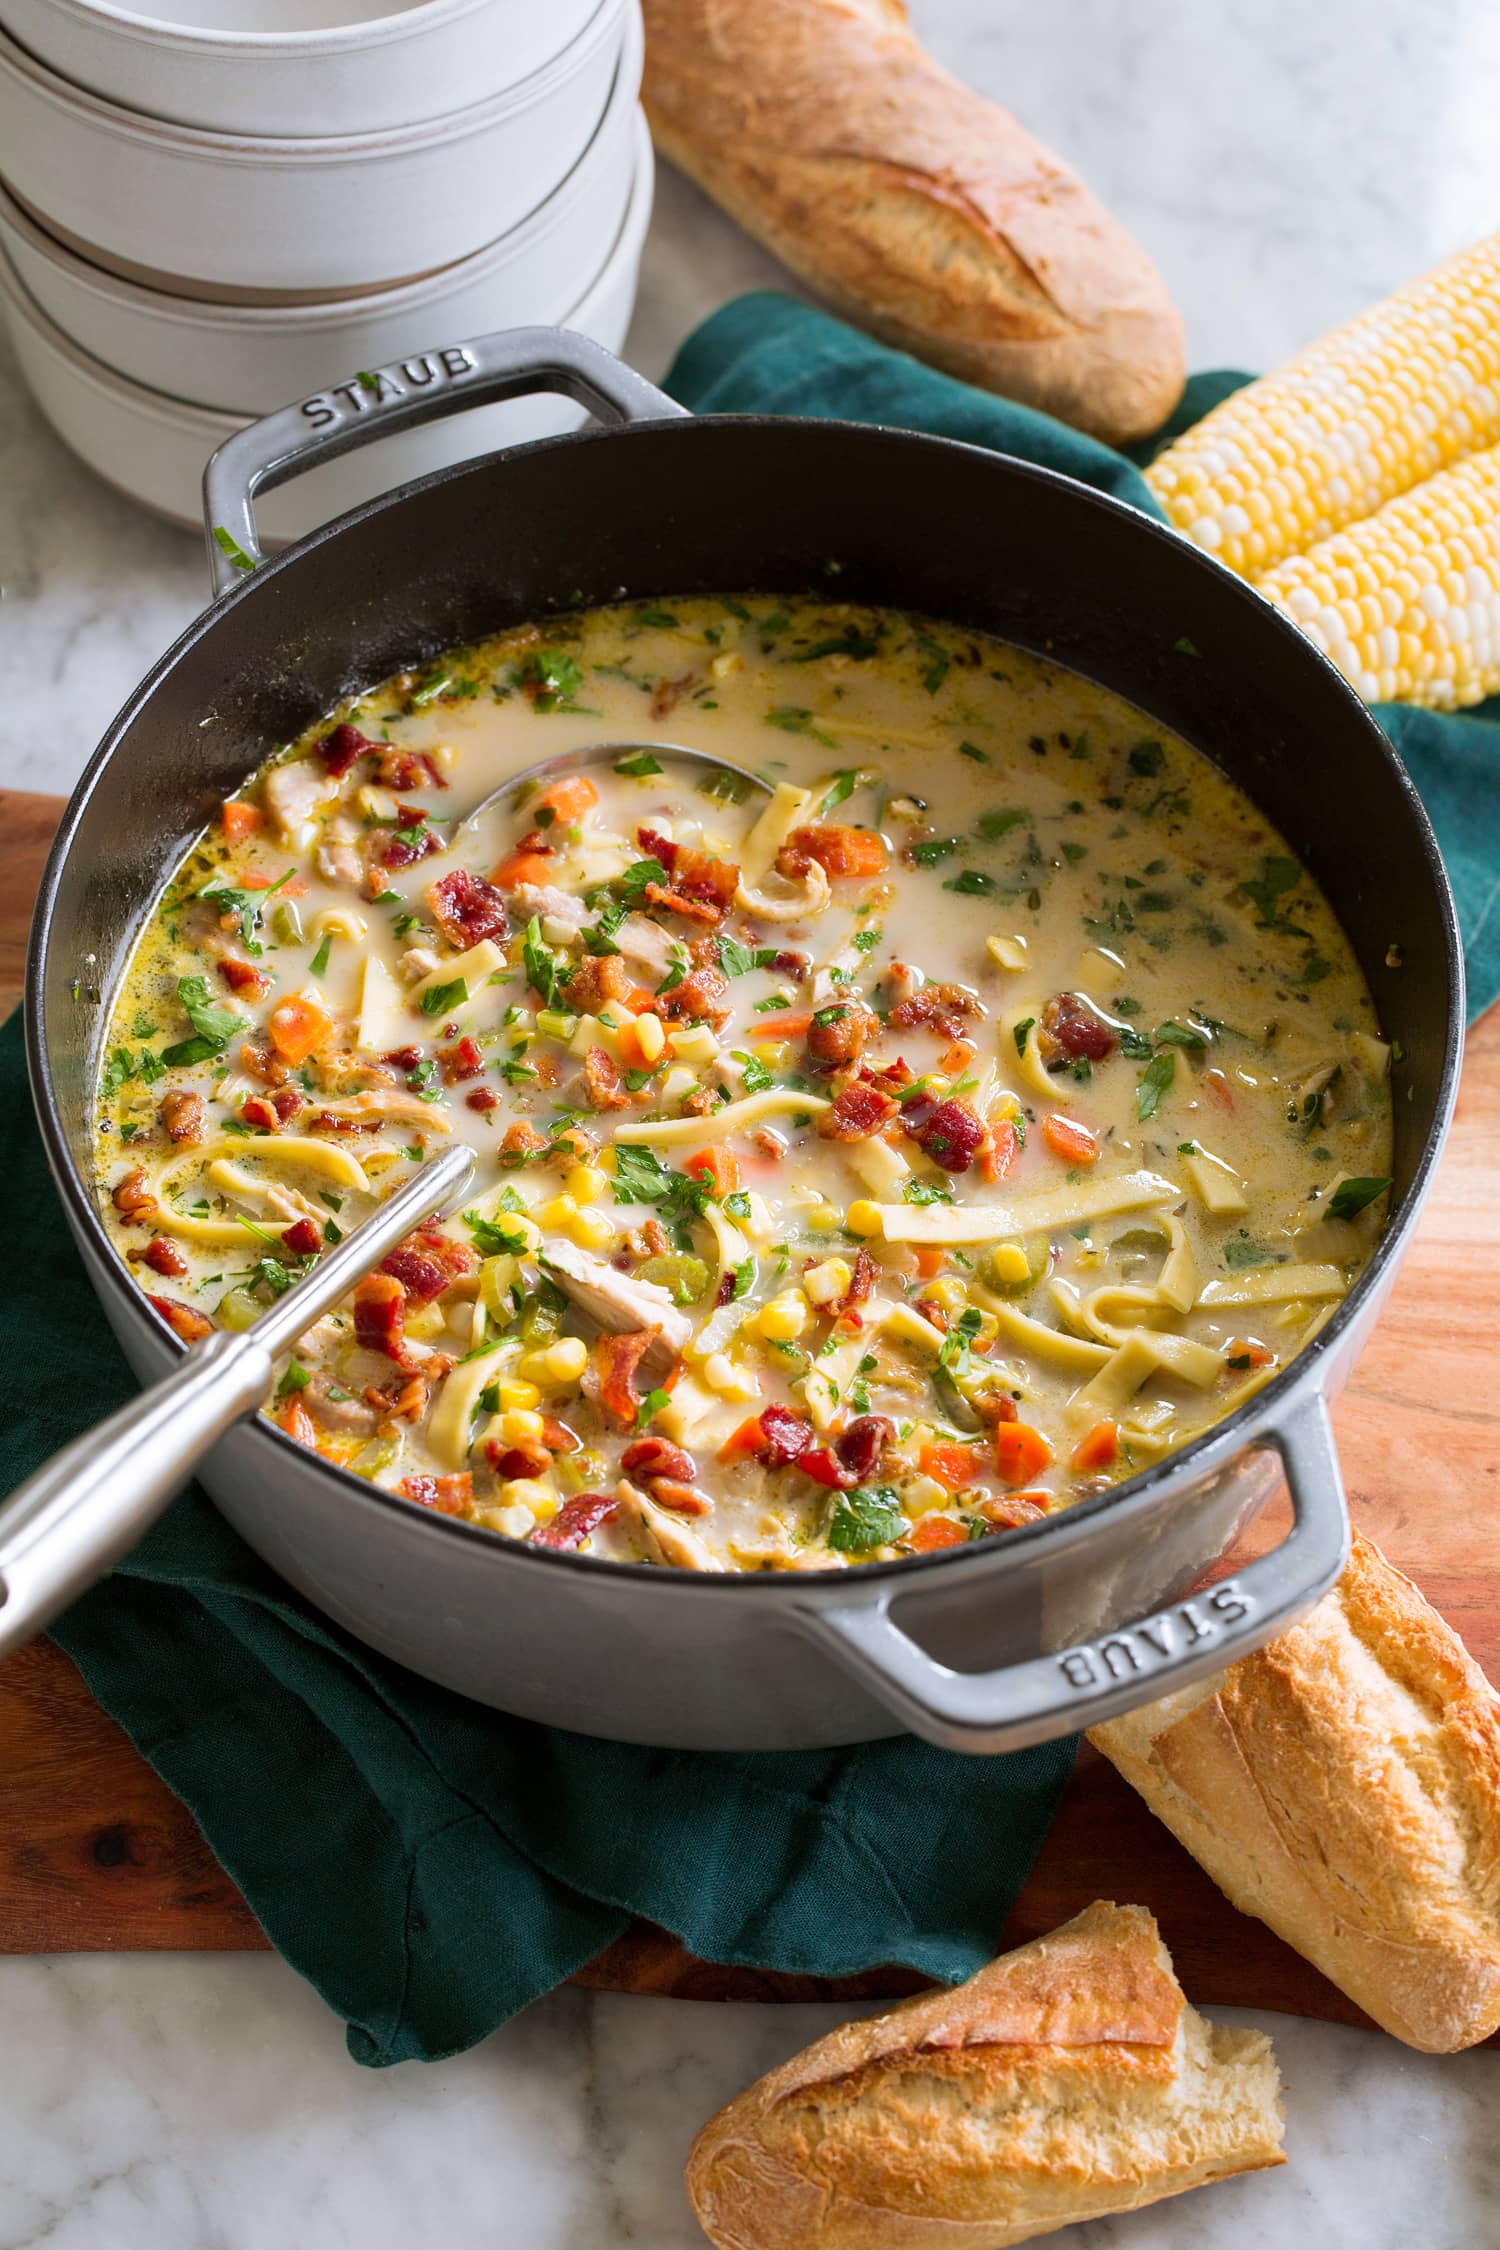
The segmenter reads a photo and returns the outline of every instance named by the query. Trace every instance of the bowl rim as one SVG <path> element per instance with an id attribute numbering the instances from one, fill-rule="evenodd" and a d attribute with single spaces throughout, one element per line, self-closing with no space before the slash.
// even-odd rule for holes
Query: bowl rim
<path id="1" fill-rule="evenodd" d="M 151 417 L 181 433 L 196 428 L 209 452 L 262 416 L 180 398 L 145 385 L 114 369 L 74 341 L 33 298 L 0 242 L 0 302 L 47 347 L 70 363 L 76 374 L 105 399 Z M 635 155 L 630 190 L 619 227 L 600 268 L 579 298 L 552 325 L 566 329 L 588 314 L 592 300 L 608 286 L 637 236 L 643 239 L 649 218 L 654 177 L 653 147 L 643 114 L 638 115 L 634 130 Z"/>
<path id="2" fill-rule="evenodd" d="M 102 24 L 115 36 L 147 50 L 174 49 L 205 59 L 237 61 L 266 58 L 299 61 L 324 53 L 335 56 L 347 49 L 365 49 L 396 44 L 495 8 L 516 9 L 519 0 L 420 0 L 416 7 L 383 11 L 352 23 L 294 31 L 238 31 L 185 25 L 117 5 L 115 0 L 38 0 L 38 5 L 53 14 L 71 19 L 82 33 L 98 35 Z"/>
<path id="3" fill-rule="evenodd" d="M 240 135 L 153 118 L 77 86 L 34 57 L 0 23 L 0 77 L 9 76 L 27 90 L 28 99 L 46 101 L 87 132 L 175 157 L 233 168 L 314 169 L 356 161 L 404 156 L 483 134 L 550 99 L 587 68 L 634 7 L 634 0 L 599 0 L 584 26 L 561 52 L 524 79 L 471 105 L 408 126 L 383 128 L 364 134 L 304 137 Z"/>
<path id="4" fill-rule="evenodd" d="M 595 132 L 570 171 L 543 202 L 490 243 L 451 264 L 389 288 L 281 305 L 231 304 L 158 290 L 96 265 L 50 233 L 31 211 L 19 204 L 0 177 L 0 229 L 10 229 L 48 266 L 100 302 L 171 328 L 224 331 L 270 342 L 281 332 L 339 331 L 368 319 L 394 315 L 429 304 L 439 311 L 448 295 L 477 282 L 562 223 L 574 203 L 592 186 L 592 173 L 603 166 L 609 140 L 627 107 L 639 113 L 638 76 L 630 67 L 643 48 L 638 17 L 633 9 L 610 97 Z M 632 132 L 631 177 L 639 168 L 638 133 Z"/>
<path id="5" fill-rule="evenodd" d="M 945 1568 L 1006 1570 L 1042 1546 L 1061 1552 L 1088 1538 L 1103 1515 L 1126 1522 L 1153 1515 L 1170 1489 L 1215 1473 L 1288 1419 L 1299 1395 L 1320 1397 L 1331 1361 L 1405 1252 L 1444 1147 L 1456 1102 L 1464 1041 L 1464 957 L 1454 898 L 1430 818 L 1394 746 L 1337 667 L 1291 621 L 1227 568 L 1131 504 L 1054 469 L 961 440 L 884 425 L 798 416 L 715 414 L 576 431 L 519 448 L 529 454 L 657 441 L 665 430 L 800 431 L 813 439 L 856 432 L 861 442 L 923 453 L 935 446 L 968 455 L 976 475 L 1005 474 L 1064 493 L 1125 522 L 1142 545 L 1188 552 L 1195 568 L 1220 575 L 1254 633 L 1282 638 L 1311 673 L 1319 670 L 1397 786 L 1432 887 L 1442 933 L 1443 1046 L 1432 1121 L 1406 1189 L 1369 1261 L 1323 1328 L 1269 1382 L 1230 1415 L 1124 1483 L 1055 1515 L 967 1546 L 841 1570 L 699 1573 L 531 1547 L 455 1517 L 435 1514 L 312 1454 L 262 1414 L 250 1417 L 234 1434 L 275 1448 L 271 1458 L 332 1482 L 355 1510 L 394 1511 L 415 1536 L 464 1539 L 492 1567 L 557 1568 L 675 1591 L 667 1598 L 807 1601 L 808 1597 L 893 1582 L 915 1594 Z M 58 1194 L 87 1248 L 90 1280 L 175 1359 L 187 1348 L 149 1308 L 108 1235 L 63 1129 L 44 1032 L 44 979 L 57 889 L 77 830 L 128 729 L 140 717 L 173 666 L 226 615 L 314 549 L 423 493 L 481 472 L 497 455 L 479 455 L 396 487 L 307 534 L 206 607 L 150 669 L 106 731 L 62 815 L 39 886 L 26 964 L 24 1033 L 34 1108 Z"/>

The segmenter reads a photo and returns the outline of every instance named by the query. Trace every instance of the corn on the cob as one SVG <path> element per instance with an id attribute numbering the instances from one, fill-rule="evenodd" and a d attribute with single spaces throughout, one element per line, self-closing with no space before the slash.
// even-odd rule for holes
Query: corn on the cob
<path id="1" fill-rule="evenodd" d="M 1287 613 L 1327 653 L 1365 700 L 1402 700 L 1445 710 L 1472 704 L 1500 690 L 1500 444 L 1456 464 L 1298 556 L 1291 556 L 1257 580 L 1258 589 Z"/>
<path id="2" fill-rule="evenodd" d="M 1495 234 L 1345 324 L 1272 373 L 1230 397 L 1165 451 L 1145 474 L 1173 525 L 1230 567 L 1251 579 L 1375 510 L 1467 454 L 1500 441 L 1500 234 Z"/>

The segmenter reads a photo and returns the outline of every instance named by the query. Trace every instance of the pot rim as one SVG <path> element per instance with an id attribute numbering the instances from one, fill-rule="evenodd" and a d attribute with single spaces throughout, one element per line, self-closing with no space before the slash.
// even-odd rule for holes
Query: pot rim
<path id="1" fill-rule="evenodd" d="M 1125 1482 L 1053 1516 L 963 1547 L 835 1571 L 689 1573 L 503 1541 L 481 1526 L 426 1510 L 313 1454 L 259 1414 L 242 1425 L 284 1457 L 335 1481 L 348 1498 L 384 1512 L 397 1509 L 413 1530 L 467 1541 L 495 1562 L 575 1571 L 685 1590 L 669 1598 L 771 1599 L 764 1589 L 829 1591 L 891 1580 L 915 1592 L 937 1571 L 988 1561 L 992 1569 L 1085 1540 L 1102 1513 L 1151 1516 L 1172 1487 L 1196 1483 L 1276 1427 L 1300 1390 L 1322 1394 L 1328 1361 L 1406 1247 L 1440 1159 L 1455 1106 L 1464 1037 L 1464 963 L 1455 903 L 1431 821 L 1392 742 L 1333 663 L 1243 580 L 1146 513 L 1062 472 L 959 440 L 877 424 L 799 416 L 717 414 L 576 431 L 518 449 L 528 453 L 657 439 L 664 428 L 834 432 L 905 449 L 954 449 L 971 457 L 977 474 L 1003 473 L 1043 487 L 1058 486 L 1131 525 L 1131 536 L 1189 553 L 1195 567 L 1226 579 L 1254 632 L 1277 635 L 1311 671 L 1321 668 L 1400 790 L 1433 888 L 1442 926 L 1446 1020 L 1434 1116 L 1409 1184 L 1369 1262 L 1322 1330 L 1262 1389 L 1222 1422 Z M 307 553 L 418 494 L 487 469 L 497 455 L 474 457 L 395 488 L 307 534 L 207 605 L 152 667 L 108 728 L 64 809 L 39 885 L 28 947 L 24 996 L 26 1052 L 34 1107 L 55 1184 L 75 1230 L 87 1245 L 90 1277 L 178 1357 L 188 1348 L 157 1319 L 129 1277 L 70 1155 L 43 1035 L 44 977 L 56 894 L 83 812 L 111 765 L 123 734 L 143 712 L 177 661 L 224 617 Z"/>

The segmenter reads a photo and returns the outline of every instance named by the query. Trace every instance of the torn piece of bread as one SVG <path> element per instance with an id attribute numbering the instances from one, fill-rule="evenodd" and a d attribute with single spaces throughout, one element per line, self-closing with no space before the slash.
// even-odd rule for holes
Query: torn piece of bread
<path id="1" fill-rule="evenodd" d="M 916 42 L 900 0 L 645 0 L 646 56 L 643 99 L 657 147 L 835 308 L 893 344 L 969 382 L 1036 406 L 1116 445 L 1150 433 L 1176 405 L 1185 372 L 1182 325 L 1153 262 L 1072 171 L 1005 112 L 945 72 Z"/>
<path id="2" fill-rule="evenodd" d="M 1474 2044 L 1500 2027 L 1500 1700 L 1451 1628 L 1372 1543 L 1356 1534 L 1349 1564 L 1333 1590 L 1298 1624 L 1215 1679 L 1097 1727 L 1089 1736 L 1241 1910 L 1261 1918 L 1394 2036 L 1424 2051 L 1449 2052 Z"/>
<path id="3" fill-rule="evenodd" d="M 1282 2162 L 1278 2071 L 1265 2034 L 1210 2026 L 1186 2004 L 1152 1916 L 1144 1908 L 1098 1902 L 1051 1934 L 1001 1957 L 962 1986 L 921 1995 L 876 2018 L 843 2026 L 746 2090 L 702 2128 L 689 2157 L 686 2185 L 701 2224 L 718 2250 L 997 2250 L 1083 2219 L 1130 2210 L 1216 2179 Z"/>

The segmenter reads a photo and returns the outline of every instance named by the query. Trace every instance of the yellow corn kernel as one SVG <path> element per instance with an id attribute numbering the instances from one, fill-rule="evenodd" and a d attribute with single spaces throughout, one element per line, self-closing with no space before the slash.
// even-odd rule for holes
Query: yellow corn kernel
<path id="1" fill-rule="evenodd" d="M 525 1539 L 533 1528 L 535 1519 L 530 1509 L 523 1506 L 490 1505 L 474 1510 L 474 1520 L 486 1528 L 513 1539 Z"/>
<path id="2" fill-rule="evenodd" d="M 610 1180 L 614 1177 L 617 1167 L 617 1153 L 613 1145 L 607 1145 L 599 1149 L 594 1160 L 594 1166 Z"/>
<path id="3" fill-rule="evenodd" d="M 759 1395 L 760 1384 L 749 1370 L 736 1365 L 725 1352 L 717 1352 L 710 1355 L 704 1363 L 702 1371 L 704 1381 L 710 1389 L 726 1399 L 749 1399 Z"/>
<path id="4" fill-rule="evenodd" d="M 691 1064 L 705 1065 L 715 1060 L 720 1052 L 719 1041 L 707 1024 L 700 1024 L 674 1030 L 669 1034 L 669 1043 L 673 1053 L 680 1061 Z"/>
<path id="5" fill-rule="evenodd" d="M 901 1489 L 901 1512 L 912 1518 L 918 1518 L 937 1509 L 952 1506 L 953 1496 L 941 1483 L 923 1474 L 903 1482 Z"/>
<path id="6" fill-rule="evenodd" d="M 1001 1242 L 995 1245 L 990 1253 L 990 1261 L 996 1280 L 1008 1283 L 1021 1283 L 1028 1279 L 1030 1272 L 1029 1262 L 1025 1250 L 1018 1244 Z"/>
<path id="7" fill-rule="evenodd" d="M 541 1394 L 535 1383 L 528 1380 L 513 1377 L 501 1379 L 498 1388 L 501 1413 L 529 1412 L 539 1407 Z M 540 1435 L 539 1424 L 537 1430 L 529 1434 Z"/>
<path id="8" fill-rule="evenodd" d="M 588 1366 L 588 1348 L 583 1339 L 578 1337 L 564 1337 L 548 1347 L 544 1355 L 551 1380 L 558 1383 L 574 1383 L 581 1378 Z"/>
<path id="9" fill-rule="evenodd" d="M 565 1230 L 579 1247 L 591 1250 L 601 1249 L 613 1239 L 614 1227 L 609 1217 L 600 1210 L 575 1210 Z"/>
<path id="10" fill-rule="evenodd" d="M 921 1300 L 939 1305 L 954 1318 L 966 1308 L 967 1294 L 964 1283 L 954 1275 L 937 1278 L 920 1291 Z"/>
<path id="11" fill-rule="evenodd" d="M 841 1229 L 845 1223 L 845 1216 L 836 1205 L 824 1202 L 812 1207 L 806 1214 L 806 1224 L 813 1231 L 831 1232 Z"/>
<path id="12" fill-rule="evenodd" d="M 1500 690 L 1500 557 L 1491 543 L 1472 559 L 1471 534 L 1490 538 L 1500 503 L 1500 444 L 1478 452 L 1390 500 L 1376 512 L 1286 559 L 1256 581 L 1258 589 L 1321 648 L 1365 701 L 1400 700 L 1439 709 L 1460 709 Z M 1394 611 L 1394 622 L 1373 621 L 1332 598 L 1340 573 L 1356 566 L 1369 570 Z"/>
<path id="13" fill-rule="evenodd" d="M 982 1348 L 987 1348 L 995 1342 L 999 1334 L 999 1321 L 993 1313 L 988 1311 L 980 1311 L 978 1325 L 974 1332 L 974 1341 Z"/>
<path id="14" fill-rule="evenodd" d="M 601 1168 L 592 1164 L 580 1163 L 571 1167 L 564 1177 L 564 1189 L 577 1205 L 591 1204 L 598 1201 L 608 1189 L 608 1178 Z"/>
<path id="15" fill-rule="evenodd" d="M 641 1054 L 646 1064 L 655 1064 L 664 1052 L 666 1044 L 666 1032 L 661 1020 L 654 1012 L 646 1011 L 635 1018 L 635 1036 Z"/>
<path id="16" fill-rule="evenodd" d="M 578 1205 L 571 1195 L 563 1192 L 538 1208 L 537 1217 L 543 1226 L 558 1229 L 568 1229 L 578 1212 Z"/>
<path id="17" fill-rule="evenodd" d="M 1378 511 L 1402 494 L 1500 439 L 1500 234 L 1494 234 L 1337 328 L 1277 370 L 1233 394 L 1162 453 L 1146 472 L 1147 483 L 1174 525 L 1233 569 L 1252 579 Z M 1347 591 L 1366 595 L 1376 590 L 1358 579 L 1358 557 L 1349 557 Z M 1265 510 L 1251 504 L 1259 493 L 1271 503 Z"/>
<path id="18" fill-rule="evenodd" d="M 880 1235 L 883 1230 L 883 1222 L 879 1204 L 865 1199 L 858 1199 L 849 1205 L 844 1224 L 850 1232 L 862 1237 L 872 1237 Z"/>
<path id="19" fill-rule="evenodd" d="M 501 1505 L 507 1508 L 518 1507 L 528 1509 L 536 1521 L 548 1522 L 557 1512 L 559 1505 L 558 1496 L 548 1485 L 539 1480 L 530 1478 L 517 1478 L 502 1482 L 500 1489 Z"/>
<path id="20" fill-rule="evenodd" d="M 999 967 L 1008 971 L 1023 971 L 1027 964 L 1027 942 L 1024 936 L 1004 936 L 993 934 L 986 937 L 986 948 L 990 957 Z"/>
<path id="21" fill-rule="evenodd" d="M 786 1291 L 767 1303 L 758 1315 L 756 1325 L 761 1336 L 769 1342 L 793 1342 L 802 1334 L 808 1319 L 808 1304 L 800 1292 Z"/>
<path id="22" fill-rule="evenodd" d="M 816 1305 L 824 1305 L 842 1298 L 850 1288 L 852 1279 L 851 1268 L 843 1258 L 832 1258 L 819 1264 L 805 1274 L 802 1281 L 802 1289 L 809 1300 Z"/>
<path id="23" fill-rule="evenodd" d="M 792 1049 L 790 1043 L 772 1035 L 763 1040 L 758 1033 L 752 1030 L 750 1037 L 756 1042 L 756 1058 L 766 1067 L 773 1070 L 781 1070 L 790 1066 L 792 1059 Z"/>

